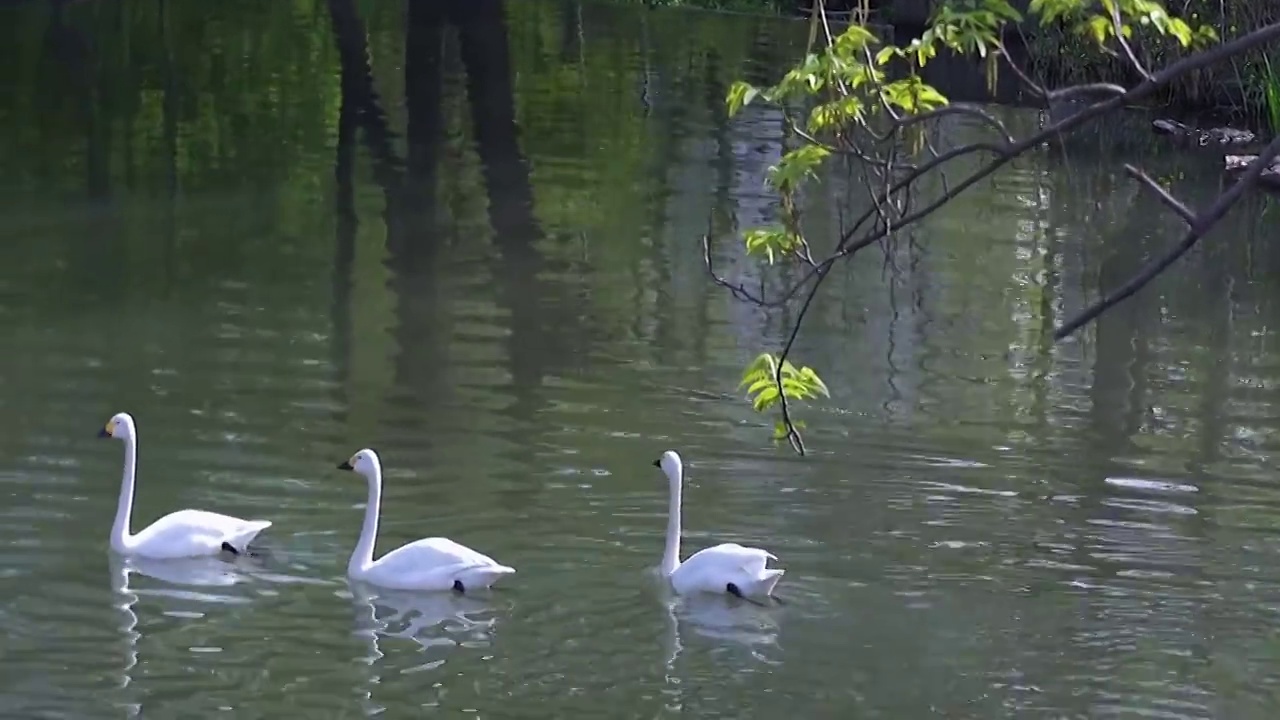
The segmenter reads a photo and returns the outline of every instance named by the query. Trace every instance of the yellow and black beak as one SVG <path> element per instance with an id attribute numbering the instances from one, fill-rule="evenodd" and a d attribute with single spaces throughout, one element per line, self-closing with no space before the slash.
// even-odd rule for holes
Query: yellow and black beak
<path id="1" fill-rule="evenodd" d="M 97 436 L 99 438 L 108 438 L 112 437 L 111 432 L 105 427 L 99 429 Z"/>
<path id="2" fill-rule="evenodd" d="M 337 465 L 337 469 L 350 471 L 354 469 L 352 465 L 349 460 L 341 463 Z"/>

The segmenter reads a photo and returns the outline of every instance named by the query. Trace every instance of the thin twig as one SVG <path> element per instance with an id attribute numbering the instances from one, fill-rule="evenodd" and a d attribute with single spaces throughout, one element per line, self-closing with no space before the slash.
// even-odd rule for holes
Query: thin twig
<path id="1" fill-rule="evenodd" d="M 1118 43 L 1133 66 L 1140 74 L 1145 79 L 1151 79 L 1151 74 L 1139 60 L 1124 36 L 1124 24 L 1120 14 L 1120 7 L 1119 3 L 1111 2 L 1110 7 L 1114 33 Z"/>
<path id="2" fill-rule="evenodd" d="M 1273 39 L 1280 38 L 1280 23 L 1273 23 L 1230 42 L 1177 61 L 1131 89 L 1104 101 L 1094 103 L 1078 112 L 1055 123 L 1051 123 L 1030 137 L 999 150 L 997 157 L 961 181 L 952 193 L 946 194 L 924 208 L 901 219 L 898 224 L 899 229 L 930 214 L 962 192 L 990 175 L 1029 149 L 1039 145 L 1056 135 L 1072 130 L 1090 120 L 1152 94 L 1181 75 L 1245 51 Z M 837 255 L 847 255 L 878 240 L 875 234 L 851 245 L 852 235 L 862 223 L 861 218 L 851 231 L 844 234 L 837 246 Z M 923 164 L 892 188 L 894 193 L 940 163 L 935 161 Z M 1113 86 L 1103 85 L 1077 86 L 1075 90 L 1084 88 L 1105 89 Z M 1050 94 L 1051 98 L 1064 97 L 1065 90 Z"/>
<path id="3" fill-rule="evenodd" d="M 1031 149 L 1129 104 L 1146 98 L 1184 74 L 1222 61 L 1280 37 L 1280 23 L 1272 23 L 1231 41 L 1181 59 L 1152 74 L 1143 67 L 1121 36 L 1119 42 L 1143 77 L 1142 82 L 1128 89 L 1109 83 L 1084 84 L 1050 91 L 1030 78 L 1001 47 L 1000 52 L 1024 85 L 1049 103 L 1082 97 L 1101 98 L 1057 122 L 1050 122 L 1030 136 L 1016 142 L 1001 122 L 978 108 L 957 103 L 928 113 L 904 117 L 888 104 L 882 92 L 872 92 L 892 126 L 883 136 L 866 124 L 857 128 L 880 145 L 888 142 L 887 154 L 871 156 L 857 148 L 853 138 L 837 132 L 837 144 L 851 147 L 847 154 L 865 160 L 863 177 L 872 200 L 869 208 L 842 232 L 833 252 L 820 262 L 799 254 L 810 270 L 779 297 L 766 301 L 763 291 L 755 297 L 741 284 L 733 284 L 715 274 L 710 251 L 710 229 L 703 239 L 704 262 L 714 282 L 728 289 L 735 297 L 766 308 L 787 304 L 808 285 L 808 290 L 781 353 L 774 380 L 779 390 L 782 418 L 788 440 L 797 452 L 804 455 L 804 445 L 791 419 L 787 398 L 782 389 L 782 367 L 794 345 L 806 316 L 833 264 L 920 221 Z M 1193 247 L 1205 233 L 1225 215 L 1280 151 L 1280 138 L 1275 139 L 1236 183 L 1206 210 L 1196 215 L 1139 169 L 1126 165 L 1127 172 L 1179 215 L 1190 227 L 1182 242 L 1120 288 L 1054 331 L 1055 341 L 1065 337 L 1137 291 Z M 928 141 L 931 159 L 900 168 L 897 153 L 905 128 L 937 120 L 948 114 L 973 116 L 1000 134 L 1001 141 L 970 143 L 939 154 Z M 981 151 L 994 156 L 954 186 L 944 183 L 943 192 L 921 208 L 911 209 L 914 184 L 928 172 L 944 169 L 948 161 Z M 880 192 L 871 192 L 870 168 L 882 172 Z M 817 143 L 816 139 L 802 132 L 788 117 L 792 130 L 807 141 Z M 829 46 L 832 41 L 829 28 L 824 26 Z M 896 178 L 896 170 L 906 171 Z"/>
<path id="4" fill-rule="evenodd" d="M 1130 164 L 1126 164 L 1124 167 L 1127 174 L 1142 184 L 1154 193 L 1164 203 L 1178 214 L 1189 226 L 1193 225 L 1196 219 L 1195 213 L 1180 201 L 1175 198 L 1152 178 L 1141 170 Z"/>
<path id="5" fill-rule="evenodd" d="M 1013 143 L 1014 139 L 1002 122 L 977 106 L 964 103 L 955 103 L 946 105 L 931 111 L 903 118 L 895 117 L 894 121 L 897 126 L 904 128 L 917 124 L 934 120 L 950 115 L 961 115 L 976 118 L 999 134 L 1002 140 L 1009 144 Z"/>
<path id="6" fill-rule="evenodd" d="M 1151 263 L 1122 286 L 1061 325 L 1054 333 L 1055 341 L 1066 337 L 1104 312 L 1137 292 L 1191 249 L 1218 222 L 1255 182 L 1276 155 L 1280 153 L 1280 137 L 1276 137 L 1253 162 L 1245 173 L 1205 211 L 1193 217 L 1187 233 L 1179 244 L 1164 255 Z"/>

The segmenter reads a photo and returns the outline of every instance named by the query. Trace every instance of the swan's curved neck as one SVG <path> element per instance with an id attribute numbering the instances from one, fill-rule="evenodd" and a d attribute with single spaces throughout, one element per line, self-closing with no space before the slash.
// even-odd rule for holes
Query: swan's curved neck
<path id="1" fill-rule="evenodd" d="M 373 471 L 368 477 L 368 496 L 366 510 L 360 538 L 349 560 L 348 569 L 348 575 L 359 575 L 368 569 L 372 564 L 380 511 L 380 499 L 382 487 L 382 472 L 379 464 L 374 464 Z"/>
<path id="2" fill-rule="evenodd" d="M 683 466 L 677 466 L 673 474 L 669 477 L 670 487 L 669 514 L 665 548 L 661 566 L 662 575 L 669 575 L 675 571 L 680 563 L 682 485 L 683 481 Z"/>
<path id="3" fill-rule="evenodd" d="M 126 447 L 122 481 L 117 510 L 111 532 L 110 543 L 112 548 L 118 552 L 126 552 L 132 545 L 133 537 L 130 532 L 132 507 L 133 503 L 136 472 L 137 446 L 136 433 L 130 432 L 125 443 Z"/>

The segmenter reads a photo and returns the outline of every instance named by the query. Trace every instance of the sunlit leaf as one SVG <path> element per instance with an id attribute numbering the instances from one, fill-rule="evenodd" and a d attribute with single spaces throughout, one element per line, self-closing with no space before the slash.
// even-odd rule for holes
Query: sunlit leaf
<path id="1" fill-rule="evenodd" d="M 758 228 L 744 232 L 744 242 L 748 255 L 764 255 L 769 263 L 773 263 L 778 255 L 785 255 L 795 252 L 802 244 L 802 239 L 782 228 Z"/>
<path id="2" fill-rule="evenodd" d="M 1111 21 L 1100 15 L 1095 15 L 1088 20 L 1087 25 L 1090 33 L 1095 41 L 1100 45 L 1104 43 L 1113 30 L 1113 25 Z"/>
<path id="3" fill-rule="evenodd" d="M 750 84 L 740 81 L 735 81 L 729 88 L 726 98 L 727 110 L 730 117 L 734 116 L 744 107 L 749 104 L 758 96 L 760 91 Z"/>

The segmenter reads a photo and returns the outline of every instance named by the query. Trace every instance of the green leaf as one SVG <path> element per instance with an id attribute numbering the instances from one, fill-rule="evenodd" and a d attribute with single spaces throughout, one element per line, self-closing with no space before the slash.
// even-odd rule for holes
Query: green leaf
<path id="1" fill-rule="evenodd" d="M 991 13 L 997 17 L 1009 22 L 1018 23 L 1023 20 L 1023 15 L 1005 0 L 984 0 L 982 7 L 986 11 Z"/>
<path id="2" fill-rule="evenodd" d="M 881 87 L 881 94 L 885 102 L 912 114 L 931 111 L 948 103 L 948 99 L 930 85 L 926 84 L 917 76 L 912 75 Z"/>
<path id="3" fill-rule="evenodd" d="M 788 193 L 793 192 L 804 179 L 815 176 L 815 169 L 830 153 L 826 148 L 812 144 L 807 144 L 786 153 L 777 164 L 766 171 L 766 178 L 773 187 L 781 192 Z"/>
<path id="4" fill-rule="evenodd" d="M 780 419 L 775 421 L 773 435 L 772 439 L 775 441 L 785 440 L 789 434 L 788 429 L 784 421 Z"/>
<path id="5" fill-rule="evenodd" d="M 948 102 L 947 98 L 930 85 L 922 83 L 919 87 L 917 93 L 917 104 L 927 110 L 946 105 Z"/>
<path id="6" fill-rule="evenodd" d="M 784 255 L 796 252 L 801 247 L 802 239 L 783 228 L 758 228 L 749 230 L 744 233 L 744 242 L 748 255 L 765 255 L 769 264 L 773 264 L 777 255 Z"/>
<path id="7" fill-rule="evenodd" d="M 815 371 L 808 367 L 798 368 L 789 361 L 784 361 L 779 365 L 777 358 L 770 353 L 762 353 L 745 370 L 738 388 L 747 387 L 748 397 L 752 398 L 753 408 L 759 413 L 778 403 L 784 397 L 788 400 L 805 400 L 821 396 L 829 396 L 829 391 Z"/>
<path id="8" fill-rule="evenodd" d="M 803 367 L 800 372 L 803 379 L 812 387 L 823 396 L 829 397 L 830 395 L 827 387 L 814 370 L 808 367 Z"/>
<path id="9" fill-rule="evenodd" d="M 1191 28 L 1183 21 L 1177 18 L 1170 18 L 1167 25 L 1168 32 L 1174 36 L 1184 48 L 1191 45 L 1193 38 L 1193 34 Z"/>
<path id="10" fill-rule="evenodd" d="M 776 384 L 771 384 L 759 392 L 753 400 L 753 407 L 757 412 L 761 412 L 769 408 L 779 400 L 780 395 Z"/>
<path id="11" fill-rule="evenodd" d="M 735 81 L 730 87 L 727 93 L 726 102 L 729 116 L 731 117 L 737 114 L 742 108 L 751 103 L 760 92 L 758 89 L 747 83 L 740 81 Z"/>
<path id="12" fill-rule="evenodd" d="M 860 25 L 852 24 L 834 40 L 833 50 L 837 56 L 844 58 L 851 58 L 860 55 L 862 51 L 870 45 L 877 44 L 878 40 L 875 34 L 865 27 Z"/>
<path id="13" fill-rule="evenodd" d="M 876 65 L 884 65 L 894 57 L 901 57 L 903 53 L 901 49 L 895 46 L 886 46 L 876 53 L 875 58 Z"/>
<path id="14" fill-rule="evenodd" d="M 1114 27 L 1111 20 L 1101 15 L 1094 15 L 1087 20 L 1086 25 L 1087 30 L 1097 44 L 1101 46 L 1105 44 L 1106 40 L 1114 34 Z"/>

